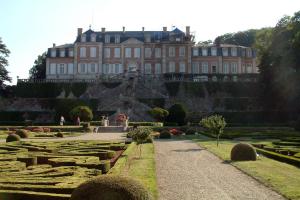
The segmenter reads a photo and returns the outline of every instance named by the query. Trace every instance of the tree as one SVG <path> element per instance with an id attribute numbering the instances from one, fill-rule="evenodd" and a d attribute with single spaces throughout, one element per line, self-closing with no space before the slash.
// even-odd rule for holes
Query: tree
<path id="1" fill-rule="evenodd" d="M 217 138 L 217 147 L 219 144 L 219 138 L 221 134 L 222 134 L 224 129 L 226 125 L 226 122 L 224 118 L 220 115 L 214 115 L 204 118 L 200 121 L 200 125 L 201 125 L 209 130 L 213 136 Z"/>
<path id="2" fill-rule="evenodd" d="M 154 108 L 153 109 L 149 111 L 150 115 L 154 118 L 159 122 L 165 121 L 164 120 L 169 114 L 170 113 L 166 110 L 162 108 L 156 107 Z"/>
<path id="3" fill-rule="evenodd" d="M 6 69 L 6 68 L 8 65 L 7 57 L 9 56 L 10 52 L 7 48 L 5 44 L 2 42 L 2 38 L 0 36 L 0 87 L 3 87 L 5 81 L 11 82 L 11 77 L 9 77 L 8 73 L 9 73 Z"/>
<path id="4" fill-rule="evenodd" d="M 93 118 L 93 114 L 91 109 L 87 106 L 78 106 L 74 108 L 70 111 L 70 118 L 74 121 L 79 117 L 81 121 L 83 121 L 87 122 L 92 120 Z"/>
<path id="5" fill-rule="evenodd" d="M 249 30 L 237 32 L 238 33 L 227 33 L 223 35 L 217 37 L 214 41 L 215 44 L 230 44 L 244 46 L 250 47 L 254 44 L 255 40 L 255 36 L 257 31 L 256 29 L 249 29 Z"/>
<path id="6" fill-rule="evenodd" d="M 41 55 L 38 55 L 38 57 L 34 62 L 34 64 L 32 68 L 30 69 L 29 74 L 29 78 L 32 79 L 45 79 L 46 77 L 46 52 Z"/>
<path id="7" fill-rule="evenodd" d="M 137 147 L 139 150 L 139 156 L 141 159 L 142 151 L 142 144 L 147 142 L 147 141 L 149 138 L 152 131 L 150 128 L 140 127 L 138 128 L 133 130 L 129 133 L 127 134 L 130 135 L 132 137 L 133 141 L 135 141 L 137 145 Z"/>
<path id="8" fill-rule="evenodd" d="M 182 104 L 175 104 L 168 109 L 169 113 L 168 118 L 167 116 L 167 121 L 169 122 L 173 122 L 178 124 L 179 125 L 183 125 L 185 124 L 186 112 L 186 111 Z"/>

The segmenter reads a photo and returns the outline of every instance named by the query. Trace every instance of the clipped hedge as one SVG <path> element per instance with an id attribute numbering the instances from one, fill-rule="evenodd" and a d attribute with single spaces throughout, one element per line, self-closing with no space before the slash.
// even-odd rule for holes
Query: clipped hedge
<path id="1" fill-rule="evenodd" d="M 163 123 L 159 122 L 129 122 L 129 126 L 151 126 L 162 127 L 163 125 Z"/>
<path id="2" fill-rule="evenodd" d="M 255 161 L 257 155 L 254 147 L 249 144 L 243 143 L 239 143 L 234 146 L 231 151 L 231 160 L 234 161 Z"/>

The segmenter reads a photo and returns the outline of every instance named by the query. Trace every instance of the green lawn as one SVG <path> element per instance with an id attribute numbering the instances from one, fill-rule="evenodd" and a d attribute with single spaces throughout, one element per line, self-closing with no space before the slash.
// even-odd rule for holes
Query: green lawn
<path id="1" fill-rule="evenodd" d="M 300 199 L 300 169 L 294 166 L 284 163 L 260 156 L 257 161 L 231 162 L 231 164 L 235 166 L 249 175 L 253 177 L 266 185 L 271 187 L 289 199 L 298 200 Z M 230 152 L 233 146 L 238 141 L 222 140 L 218 148 L 216 145 L 216 140 L 201 136 L 190 136 L 189 138 L 197 142 L 201 146 L 205 148 L 209 151 L 213 153 L 222 159 L 230 161 Z M 244 141 L 242 142 L 252 143 L 253 140 L 249 141 Z"/>
<path id="2" fill-rule="evenodd" d="M 115 166 L 111 169 L 109 173 L 114 174 L 129 176 L 134 178 L 142 182 L 148 189 L 151 193 L 155 200 L 158 198 L 158 194 L 156 182 L 155 165 L 154 152 L 154 148 L 153 144 L 147 143 L 149 144 L 143 144 L 142 151 L 142 156 L 140 159 L 138 153 L 136 144 L 132 143 L 123 154 L 121 158 L 120 157 Z"/>

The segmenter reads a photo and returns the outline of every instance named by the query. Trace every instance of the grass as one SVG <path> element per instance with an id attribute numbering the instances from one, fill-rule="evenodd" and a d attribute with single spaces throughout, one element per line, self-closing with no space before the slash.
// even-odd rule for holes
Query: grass
<path id="1" fill-rule="evenodd" d="M 300 200 L 300 171 L 297 167 L 284 163 L 280 162 L 264 157 L 260 156 L 257 161 L 230 162 L 231 164 L 244 172 L 249 175 L 253 177 L 281 194 L 289 199 L 296 200 Z M 191 136 L 189 138 L 197 142 L 201 146 L 205 148 L 219 157 L 224 160 L 230 161 L 230 153 L 232 148 L 238 141 L 222 140 L 217 148 L 215 139 L 211 139 L 206 137 L 200 136 Z M 249 140 L 242 142 L 252 143 L 258 141 Z"/>
<path id="2" fill-rule="evenodd" d="M 120 157 L 114 167 L 110 170 L 109 174 L 115 174 L 120 175 L 129 176 L 138 180 L 142 182 L 151 193 L 155 200 L 158 198 L 158 194 L 156 182 L 155 166 L 154 153 L 154 145 L 151 143 L 143 144 L 142 151 L 142 156 L 140 159 L 137 147 L 135 143 L 131 143 L 127 149 L 123 154 L 121 158 Z"/>

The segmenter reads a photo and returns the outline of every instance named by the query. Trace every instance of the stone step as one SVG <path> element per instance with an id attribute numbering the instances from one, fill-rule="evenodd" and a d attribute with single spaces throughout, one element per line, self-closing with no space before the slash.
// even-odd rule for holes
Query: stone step
<path id="1" fill-rule="evenodd" d="M 107 133 L 120 132 L 124 132 L 124 127 L 122 126 L 105 126 L 107 127 L 103 126 L 98 126 L 100 127 L 96 127 L 95 130 L 96 133 Z"/>

